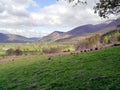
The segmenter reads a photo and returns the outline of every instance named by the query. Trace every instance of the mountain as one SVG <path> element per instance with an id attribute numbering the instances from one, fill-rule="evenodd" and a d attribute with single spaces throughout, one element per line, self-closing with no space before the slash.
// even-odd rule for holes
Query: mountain
<path id="1" fill-rule="evenodd" d="M 96 33 L 98 33 L 102 34 L 102 33 L 110 31 L 115 29 L 116 27 L 116 26 L 120 25 L 120 19 L 115 19 L 117 20 L 110 20 L 106 22 L 99 24 L 94 25 L 90 24 L 85 25 L 77 27 L 67 32 L 62 32 L 56 31 L 50 34 L 49 35 L 42 38 L 41 38 L 40 42 L 64 42 L 68 41 L 68 42 L 81 40 L 88 36 L 92 35 Z"/>
<path id="2" fill-rule="evenodd" d="M 31 42 L 39 39 L 37 38 L 27 38 L 23 36 L 11 34 L 8 34 L 0 33 L 0 42 L 6 43 L 9 42 L 18 42 L 16 43 L 22 42 L 20 43 L 25 42 Z"/>
<path id="3" fill-rule="evenodd" d="M 44 37 L 39 41 L 44 42 L 53 42 L 59 39 L 64 32 L 56 31 L 54 31 L 54 32 L 50 34 L 47 36 Z"/>
<path id="4" fill-rule="evenodd" d="M 39 40 L 41 38 L 33 37 L 32 38 L 28 38 L 27 37 L 28 41 L 33 42 Z"/>
<path id="5" fill-rule="evenodd" d="M 87 33 L 92 33 L 97 31 L 105 27 L 107 25 L 103 24 L 96 25 L 89 24 L 87 25 L 80 26 L 72 30 L 65 33 L 66 34 L 73 35 L 71 36 L 76 36 Z"/>
<path id="6" fill-rule="evenodd" d="M 100 23 L 102 24 L 93 25 L 91 24 L 80 26 L 72 30 L 65 33 L 65 34 L 69 34 L 73 36 L 76 36 L 81 35 L 87 33 L 93 33 L 101 30 L 106 28 L 110 28 L 115 26 L 120 25 L 120 19 L 115 19 L 117 20 L 112 20 L 108 22 Z"/>

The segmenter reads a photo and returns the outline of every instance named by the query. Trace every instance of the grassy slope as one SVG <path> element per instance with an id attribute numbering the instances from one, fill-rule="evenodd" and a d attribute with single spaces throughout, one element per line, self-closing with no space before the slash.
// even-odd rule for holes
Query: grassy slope
<path id="1" fill-rule="evenodd" d="M 120 90 L 120 47 L 112 47 L 114 48 L 109 48 L 98 51 L 94 51 L 86 53 L 78 54 L 74 55 L 70 55 L 61 57 L 55 57 L 50 60 L 49 60 L 46 58 L 39 58 L 22 60 L 10 62 L 2 63 L 0 63 L 0 89 L 3 90 L 29 90 L 33 89 L 44 90 L 84 90 Z"/>

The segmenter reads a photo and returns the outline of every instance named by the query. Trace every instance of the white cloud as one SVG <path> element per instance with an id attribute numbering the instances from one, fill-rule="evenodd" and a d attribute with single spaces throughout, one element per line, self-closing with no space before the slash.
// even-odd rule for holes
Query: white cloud
<path id="1" fill-rule="evenodd" d="M 95 15 L 93 9 L 90 7 L 93 7 L 94 3 L 94 1 L 90 1 L 89 4 L 91 5 L 83 6 L 85 5 L 81 5 L 74 7 L 73 7 L 69 4 L 65 2 L 61 1 L 51 5 L 47 6 L 43 8 L 39 8 L 39 5 L 34 1 L 36 0 L 0 0 L 0 31 L 1 31 L 5 30 L 10 33 L 18 34 L 30 37 L 37 35 L 35 36 L 40 36 L 42 31 L 44 30 L 39 31 L 35 30 L 34 26 L 35 27 L 45 26 L 58 27 L 74 27 L 85 24 L 95 24 L 100 22 L 103 20 L 97 15 Z M 32 8 L 30 7 L 35 7 L 39 10 L 31 12 L 27 10 L 29 9 L 27 8 Z"/>
<path id="2" fill-rule="evenodd" d="M 38 24 L 42 24 L 47 25 L 58 26 L 56 25 L 61 26 L 76 26 L 85 24 L 89 23 L 93 23 L 94 24 L 101 20 L 101 18 L 94 14 L 93 10 L 89 7 L 85 6 L 80 6 L 72 7 L 69 5 L 63 3 L 59 3 L 49 6 L 46 7 L 42 9 L 42 12 L 41 10 L 36 18 L 34 15 L 32 16 L 34 19 L 35 20 L 44 21 Z M 43 15 L 43 18 L 41 18 L 41 15 Z M 43 22 L 46 21 L 48 22 Z"/>
<path id="3" fill-rule="evenodd" d="M 43 36 L 42 33 L 42 32 L 36 30 L 32 28 L 23 28 L 21 29 L 17 28 L 13 27 L 15 28 L 0 28 L 0 32 L 10 34 L 14 34 L 23 36 L 28 37 L 39 37 Z M 44 34 L 45 33 L 43 33 L 43 34 Z"/>

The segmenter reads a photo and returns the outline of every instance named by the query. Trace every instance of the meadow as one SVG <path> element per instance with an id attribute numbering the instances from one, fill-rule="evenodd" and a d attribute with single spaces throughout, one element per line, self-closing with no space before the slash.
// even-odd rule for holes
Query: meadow
<path id="1" fill-rule="evenodd" d="M 117 47 L 111 47 L 100 50 L 97 50 L 83 53 L 79 53 L 62 56 L 56 56 L 50 58 L 46 57 L 26 58 L 26 59 L 11 61 L 12 62 L 0 62 L 0 89 L 3 90 L 120 90 L 120 46 L 115 46 Z"/>

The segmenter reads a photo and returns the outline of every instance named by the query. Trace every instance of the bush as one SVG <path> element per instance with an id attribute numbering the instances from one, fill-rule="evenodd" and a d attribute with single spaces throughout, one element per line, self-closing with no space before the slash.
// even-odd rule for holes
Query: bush
<path id="1" fill-rule="evenodd" d="M 70 52 L 70 49 L 66 49 L 68 50 L 64 50 L 63 52 Z"/>
<path id="2" fill-rule="evenodd" d="M 20 49 L 16 49 L 14 52 L 15 55 L 22 55 L 22 51 Z"/>
<path id="3" fill-rule="evenodd" d="M 9 56 L 14 54 L 14 50 L 11 48 L 6 51 L 6 55 L 10 55 Z"/>
<path id="4" fill-rule="evenodd" d="M 59 47 L 52 47 L 50 48 L 43 48 L 42 51 L 44 53 L 57 53 L 61 51 Z"/>
<path id="5" fill-rule="evenodd" d="M 22 55 L 22 51 L 19 49 L 14 50 L 14 49 L 11 48 L 6 51 L 6 55 L 10 55 L 8 56 L 13 55 Z"/>

